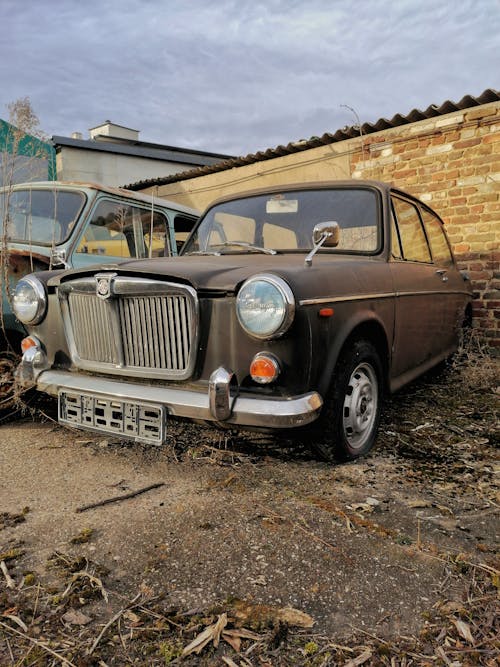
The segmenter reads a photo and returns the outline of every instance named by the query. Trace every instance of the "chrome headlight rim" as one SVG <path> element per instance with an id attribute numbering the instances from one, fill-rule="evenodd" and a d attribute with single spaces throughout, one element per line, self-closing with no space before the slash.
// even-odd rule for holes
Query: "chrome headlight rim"
<path id="1" fill-rule="evenodd" d="M 13 301 L 12 304 L 13 311 L 16 317 L 22 324 L 33 325 L 40 323 L 45 316 L 48 302 L 45 286 L 34 276 L 25 276 L 19 280 L 15 288 Z M 31 289 L 33 290 L 37 303 L 34 315 L 30 317 L 26 317 L 21 313 L 20 313 L 16 304 L 16 295 L 23 284 L 28 284 Z"/>
<path id="2" fill-rule="evenodd" d="M 248 335 L 259 340 L 269 340 L 283 336 L 290 327 L 294 319 L 296 306 L 294 294 L 288 283 L 282 278 L 273 274 L 263 273 L 252 276 L 243 283 L 238 293 L 236 300 L 236 312 L 238 320 L 241 326 Z M 272 330 L 261 333 L 252 330 L 243 319 L 239 309 L 240 298 L 250 286 L 259 282 L 263 282 L 268 284 L 275 288 L 279 293 L 283 301 L 284 313 L 280 323 Z"/>

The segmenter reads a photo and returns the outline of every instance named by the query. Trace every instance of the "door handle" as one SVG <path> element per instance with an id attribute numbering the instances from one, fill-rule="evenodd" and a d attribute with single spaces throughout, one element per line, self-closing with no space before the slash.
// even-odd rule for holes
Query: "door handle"
<path id="1" fill-rule="evenodd" d="M 438 269 L 437 271 L 436 269 L 436 274 L 441 277 L 441 278 L 443 282 L 447 282 L 448 280 L 448 276 L 446 275 L 447 271 L 447 269 Z"/>

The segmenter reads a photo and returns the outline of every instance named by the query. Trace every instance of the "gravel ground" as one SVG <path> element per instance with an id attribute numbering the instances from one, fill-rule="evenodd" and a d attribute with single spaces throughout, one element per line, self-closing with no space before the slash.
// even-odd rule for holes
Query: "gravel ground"
<path id="1" fill-rule="evenodd" d="M 184 662 L 192 664 L 348 664 L 388 664 L 410 654 L 414 664 L 487 664 L 499 647 L 489 639 L 498 629 L 485 613 L 498 602 L 498 437 L 499 375 L 496 361 L 468 361 L 436 378 L 424 378 L 387 402 L 377 447 L 366 459 L 339 466 L 318 462 L 306 447 L 250 435 L 222 433 L 203 426 L 171 422 L 169 445 L 158 449 L 122 442 L 63 428 L 43 417 L 17 419 L 0 426 L 0 556 L 5 568 L 0 575 L 0 664 L 73 664 L 77 665 L 168 664 L 205 628 L 228 622 L 220 644 L 211 640 L 196 657 L 188 650 Z M 243 627 L 255 637 L 240 637 L 240 654 L 228 639 L 227 628 L 241 635 Z M 149 488 L 138 495 L 81 511 L 84 506 Z"/>

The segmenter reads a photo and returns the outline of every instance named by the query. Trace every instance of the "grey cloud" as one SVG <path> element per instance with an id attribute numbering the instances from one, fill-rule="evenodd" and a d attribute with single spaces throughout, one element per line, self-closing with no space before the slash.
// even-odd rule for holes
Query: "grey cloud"
<path id="1" fill-rule="evenodd" d="M 75 130 L 83 131 L 107 118 L 140 129 L 142 139 L 201 149 L 240 154 L 326 132 L 356 121 L 341 104 L 352 106 L 363 121 L 396 114 L 472 94 L 497 85 L 496 41 L 500 32 L 500 12 L 497 0 L 452 2 L 448 0 L 402 0 L 397 3 L 386 0 L 308 0 L 225 0 L 178 2 L 171 0 L 46 0 L 34 18 L 34 4 L 3 0 L 3 38 L 0 44 L 0 73 L 4 103 L 28 94 L 45 130 L 51 134 L 68 134 Z"/>

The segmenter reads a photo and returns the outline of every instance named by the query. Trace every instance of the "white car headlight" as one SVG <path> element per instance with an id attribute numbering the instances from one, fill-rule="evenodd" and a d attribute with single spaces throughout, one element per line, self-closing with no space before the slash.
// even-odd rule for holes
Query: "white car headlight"
<path id="1" fill-rule="evenodd" d="M 40 322 L 45 315 L 47 304 L 47 296 L 45 288 L 41 282 L 34 276 L 28 276 L 20 280 L 17 284 L 14 293 L 12 307 L 15 315 L 23 324 L 36 324 Z"/>
<path id="2" fill-rule="evenodd" d="M 293 320 L 295 309 L 295 300 L 291 289 L 285 281 L 277 276 L 269 274 L 260 274 L 251 278 L 244 283 L 237 296 L 236 305 L 238 320 L 246 332 L 259 339 L 266 339 L 278 337 L 287 331 Z"/>

